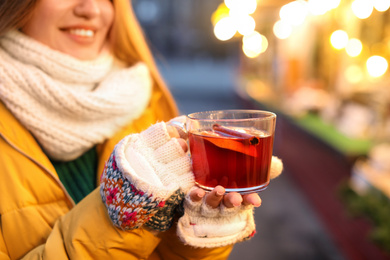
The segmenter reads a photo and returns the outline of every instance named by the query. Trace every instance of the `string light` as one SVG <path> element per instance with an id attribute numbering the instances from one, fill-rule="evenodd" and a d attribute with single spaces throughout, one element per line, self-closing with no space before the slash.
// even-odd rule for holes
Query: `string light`
<path id="1" fill-rule="evenodd" d="M 255 19 L 251 16 L 257 8 L 257 4 L 258 0 L 226 0 L 218 6 L 211 19 L 214 26 L 214 33 L 216 38 L 222 41 L 226 41 L 242 34 L 242 48 L 245 55 L 251 58 L 256 57 L 268 48 L 268 41 L 266 37 L 255 31 L 256 25 Z M 314 15 L 322 15 L 331 10 L 339 7 L 341 0 L 294 0 L 282 6 L 279 12 L 280 20 L 276 21 L 273 27 L 273 33 L 279 39 L 286 39 L 291 36 L 295 27 L 301 25 L 306 19 L 309 14 Z M 347 55 L 351 57 L 357 57 L 363 52 L 363 45 L 361 41 L 355 38 L 349 39 L 348 33 L 342 30 L 337 30 L 332 33 L 330 37 L 330 42 L 332 47 L 338 50 L 345 48 Z M 365 19 L 371 16 L 374 9 L 380 12 L 384 12 L 390 9 L 390 0 L 353 0 L 350 6 L 352 12 L 358 19 Z M 369 74 L 373 77 L 379 77 L 387 71 L 387 63 L 386 59 L 380 56 L 372 56 L 367 60 L 366 67 Z M 345 73 L 347 80 L 353 83 L 352 77 L 357 78 L 357 66 L 355 65 L 348 68 Z M 359 79 L 363 76 L 358 76 Z"/>

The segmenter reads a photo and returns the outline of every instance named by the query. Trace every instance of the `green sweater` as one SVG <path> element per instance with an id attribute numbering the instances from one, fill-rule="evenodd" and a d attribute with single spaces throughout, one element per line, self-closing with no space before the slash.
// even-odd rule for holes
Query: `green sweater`
<path id="1" fill-rule="evenodd" d="M 92 148 L 81 156 L 72 161 L 64 162 L 55 161 L 51 161 L 55 168 L 61 181 L 70 195 L 77 204 L 80 201 L 91 192 L 95 189 L 96 185 L 97 159 L 96 149 Z"/>

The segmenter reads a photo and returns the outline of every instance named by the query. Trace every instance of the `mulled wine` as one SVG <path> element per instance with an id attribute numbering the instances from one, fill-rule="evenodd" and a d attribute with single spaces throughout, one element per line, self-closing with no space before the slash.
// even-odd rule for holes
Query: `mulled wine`
<path id="1" fill-rule="evenodd" d="M 272 155 L 274 134 L 254 128 L 230 127 L 214 124 L 208 129 L 197 130 L 189 131 L 189 141 L 194 174 L 197 185 L 208 190 L 212 190 L 215 186 L 220 185 L 224 187 L 227 191 L 238 191 L 242 193 L 259 191 L 265 189 L 269 182 L 269 173 Z"/>

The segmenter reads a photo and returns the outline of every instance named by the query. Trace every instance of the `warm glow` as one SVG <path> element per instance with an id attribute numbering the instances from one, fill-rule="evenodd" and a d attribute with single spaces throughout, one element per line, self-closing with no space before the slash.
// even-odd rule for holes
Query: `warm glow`
<path id="1" fill-rule="evenodd" d="M 348 35 L 345 31 L 341 30 L 336 30 L 338 31 L 333 32 L 330 38 L 331 45 L 336 49 L 341 49 L 347 46 L 348 42 Z"/>
<path id="2" fill-rule="evenodd" d="M 366 67 L 368 72 L 370 76 L 375 77 L 379 77 L 383 75 L 387 70 L 388 66 L 388 63 L 386 59 L 380 56 L 372 56 L 367 60 L 366 65 Z"/>
<path id="3" fill-rule="evenodd" d="M 236 24 L 238 32 L 242 35 L 248 35 L 252 33 L 255 29 L 256 25 L 255 20 L 249 15 L 231 15 L 231 17 L 234 21 L 235 25 Z"/>
<path id="4" fill-rule="evenodd" d="M 213 25 L 215 26 L 216 23 L 223 18 L 228 17 L 229 15 L 229 10 L 224 3 L 221 3 L 218 7 L 214 12 L 212 15 L 211 20 Z"/>
<path id="5" fill-rule="evenodd" d="M 224 2 L 229 9 L 242 14 L 253 14 L 255 11 L 257 7 L 257 1 L 255 0 L 225 0 Z"/>
<path id="6" fill-rule="evenodd" d="M 265 52 L 267 50 L 268 46 L 268 42 L 267 38 L 263 35 L 261 35 L 262 40 L 261 43 L 261 53 Z"/>
<path id="7" fill-rule="evenodd" d="M 217 22 L 214 28 L 214 33 L 217 39 L 222 40 L 220 41 L 225 41 L 230 39 L 235 35 L 237 31 L 236 26 L 233 19 L 230 17 L 225 17 L 223 18 Z"/>
<path id="8" fill-rule="evenodd" d="M 284 39 L 288 38 L 291 34 L 292 32 L 292 28 L 290 25 L 283 21 L 280 20 L 276 22 L 273 27 L 273 31 L 276 37 L 280 39 Z"/>
<path id="9" fill-rule="evenodd" d="M 244 53 L 247 57 L 252 58 L 256 57 L 260 54 L 264 52 L 265 52 L 268 47 L 268 41 L 266 37 L 255 31 L 251 34 L 246 36 L 244 36 L 242 41 L 243 43 L 242 48 Z"/>
<path id="10" fill-rule="evenodd" d="M 324 2 L 327 2 L 329 7 L 331 8 L 329 9 L 334 9 L 338 7 L 340 4 L 341 0 L 324 0 Z"/>
<path id="11" fill-rule="evenodd" d="M 390 0 L 373 0 L 373 4 L 375 9 L 380 12 L 384 12 L 388 10 L 390 6 Z"/>
<path id="12" fill-rule="evenodd" d="M 288 24 L 297 26 L 302 24 L 306 18 L 308 11 L 307 2 L 303 1 L 293 1 L 281 7 L 279 14 L 280 15 L 280 19 L 288 23 Z"/>
<path id="13" fill-rule="evenodd" d="M 346 70 L 344 75 L 346 79 L 349 83 L 355 84 L 361 82 L 363 78 L 363 73 L 362 68 L 356 65 L 350 65 Z"/>
<path id="14" fill-rule="evenodd" d="M 340 0 L 330 0 L 326 1 L 322 0 L 308 0 L 308 8 L 310 13 L 314 15 L 320 15 L 324 14 L 328 11 L 332 9 L 337 7 L 339 4 Z"/>
<path id="15" fill-rule="evenodd" d="M 349 40 L 347 46 L 345 47 L 346 49 L 347 54 L 351 57 L 355 57 L 359 55 L 362 52 L 363 46 L 360 40 L 354 38 Z"/>
<path id="16" fill-rule="evenodd" d="M 243 43 L 242 48 L 245 55 L 250 58 L 253 58 L 259 55 L 261 52 L 262 39 L 260 33 L 256 32 L 253 32 L 253 33 L 247 36 L 244 36 L 242 40 Z"/>
<path id="17" fill-rule="evenodd" d="M 360 19 L 365 19 L 369 17 L 372 14 L 373 10 L 373 4 L 372 0 L 354 0 L 351 6 L 354 15 Z"/>

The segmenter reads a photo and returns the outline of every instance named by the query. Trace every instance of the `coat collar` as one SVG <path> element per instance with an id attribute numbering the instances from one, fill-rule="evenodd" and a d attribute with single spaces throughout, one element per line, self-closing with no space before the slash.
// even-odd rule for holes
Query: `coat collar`
<path id="1" fill-rule="evenodd" d="M 68 203 L 72 206 L 75 204 L 73 200 L 67 192 L 65 188 L 62 184 L 54 167 L 37 142 L 30 132 L 19 122 L 5 106 L 1 101 L 0 103 L 0 137 L 7 143 L 17 151 L 28 158 L 35 163 L 44 170 L 47 174 L 51 176 L 56 183 L 60 186 L 66 195 L 68 199 Z"/>

